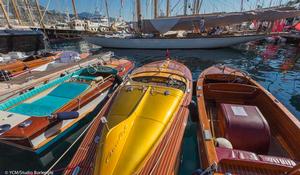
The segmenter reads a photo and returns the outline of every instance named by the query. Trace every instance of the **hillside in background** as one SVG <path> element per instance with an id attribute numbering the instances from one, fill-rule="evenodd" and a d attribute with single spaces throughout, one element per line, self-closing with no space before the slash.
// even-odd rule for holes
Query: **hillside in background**
<path id="1" fill-rule="evenodd" d="M 46 8 L 45 7 L 40 5 L 40 9 L 42 13 L 43 18 L 43 22 L 48 25 L 53 25 L 59 22 L 65 22 L 67 19 L 67 15 L 65 12 L 61 12 L 54 10 L 48 10 L 45 12 Z M 31 25 L 29 14 L 25 4 L 24 1 L 16 1 L 17 3 L 18 8 L 23 25 Z M 13 7 L 10 3 L 9 5 L 9 9 L 6 3 L 10 1 L 3 1 L 3 2 L 6 7 L 7 12 L 9 13 L 10 23 L 14 25 L 18 25 L 18 22 Z M 30 8 L 31 14 L 32 12 L 33 19 L 37 26 L 39 24 L 40 16 L 38 12 L 38 10 L 34 1 L 33 0 L 29 0 Z M 83 12 L 78 14 L 79 19 L 89 19 L 95 15 L 92 13 L 87 12 Z M 0 10 L 0 26 L 4 26 L 7 25 L 6 21 L 3 14 L 2 10 Z M 74 14 L 69 14 L 70 18 L 74 18 Z M 111 18 L 109 19 L 113 20 L 115 19 Z"/>

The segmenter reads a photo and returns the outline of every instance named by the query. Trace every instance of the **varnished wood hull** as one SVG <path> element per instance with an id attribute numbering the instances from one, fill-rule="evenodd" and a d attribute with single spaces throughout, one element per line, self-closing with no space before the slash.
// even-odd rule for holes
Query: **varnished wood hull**
<path id="1" fill-rule="evenodd" d="M 7 63 L 0 65 L 0 70 L 3 71 L 7 71 L 9 76 L 12 77 L 16 76 L 25 72 L 28 71 L 32 70 L 32 69 L 43 65 L 51 62 L 58 58 L 60 54 L 59 51 L 52 56 L 44 57 L 35 59 L 31 61 L 23 62 L 25 61 L 16 60 L 9 63 Z"/>

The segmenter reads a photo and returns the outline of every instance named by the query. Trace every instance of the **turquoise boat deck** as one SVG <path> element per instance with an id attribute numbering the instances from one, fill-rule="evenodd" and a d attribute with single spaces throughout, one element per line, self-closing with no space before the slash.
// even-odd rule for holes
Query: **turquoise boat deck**
<path id="1" fill-rule="evenodd" d="M 45 96 L 34 101 L 30 103 L 22 103 L 8 110 L 10 112 L 26 115 L 31 116 L 48 116 L 72 100 L 77 97 L 89 87 L 89 85 L 88 84 L 72 82 L 66 82 L 59 85 L 49 93 Z"/>

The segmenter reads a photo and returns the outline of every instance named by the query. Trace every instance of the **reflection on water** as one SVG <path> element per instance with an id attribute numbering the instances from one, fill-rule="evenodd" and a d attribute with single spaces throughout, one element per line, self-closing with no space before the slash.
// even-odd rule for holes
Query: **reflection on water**
<path id="1" fill-rule="evenodd" d="M 170 54 L 172 58 L 181 62 L 188 66 L 192 72 L 195 81 L 203 69 L 215 64 L 223 64 L 237 68 L 246 71 L 256 80 L 274 95 L 300 120 L 300 47 L 293 45 L 275 45 L 263 43 L 248 43 L 233 48 L 210 50 L 170 50 Z M 77 132 L 66 139 L 54 148 L 52 151 L 41 156 L 37 156 L 26 152 L 7 148 L 7 146 L 0 145 L 0 170 L 5 170 L 9 167 L 17 170 L 21 169 L 26 170 L 45 170 L 51 166 L 70 145 L 71 145 L 81 132 L 79 129 Z M 150 62 L 165 58 L 166 50 L 136 50 L 114 49 L 103 49 L 115 52 L 115 55 L 122 57 L 125 56 L 135 61 L 137 67 Z M 84 52 L 91 50 L 94 51 L 100 48 L 89 44 L 83 41 L 78 42 L 60 43 L 51 45 L 51 48 L 58 50 L 74 50 Z M 65 166 L 76 150 L 76 146 L 59 164 L 55 169 L 59 170 Z M 187 140 L 188 145 L 193 140 Z"/>
<path id="2" fill-rule="evenodd" d="M 83 40 L 76 40 L 78 41 L 73 41 L 59 42 L 50 44 L 49 48 L 52 50 L 71 50 L 76 51 L 81 53 L 88 52 L 91 50 L 95 49 L 99 49 L 101 47 L 94 45 L 92 45 L 88 43 Z"/>

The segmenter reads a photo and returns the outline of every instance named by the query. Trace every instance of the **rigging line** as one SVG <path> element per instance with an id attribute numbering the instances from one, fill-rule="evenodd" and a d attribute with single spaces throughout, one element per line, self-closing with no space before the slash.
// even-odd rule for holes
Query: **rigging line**
<path id="1" fill-rule="evenodd" d="M 50 3 L 51 0 L 48 0 L 47 5 L 41 19 L 42 22 L 43 20 L 45 15 L 49 7 Z"/>
<path id="2" fill-rule="evenodd" d="M 179 4 L 179 2 L 182 0 L 178 0 L 171 10 L 172 13 Z"/>
<path id="3" fill-rule="evenodd" d="M 146 15 L 148 18 L 149 14 L 149 4 L 150 0 L 146 0 Z"/>
<path id="4" fill-rule="evenodd" d="M 180 6 L 176 9 L 178 10 L 174 13 L 172 13 L 176 15 L 174 16 L 176 16 L 181 13 L 184 9 L 184 6 Z"/>
<path id="5" fill-rule="evenodd" d="M 246 2 L 248 1 L 244 2 L 243 7 L 244 5 L 243 10 L 246 11 L 251 9 L 251 7 L 249 3 Z"/>

